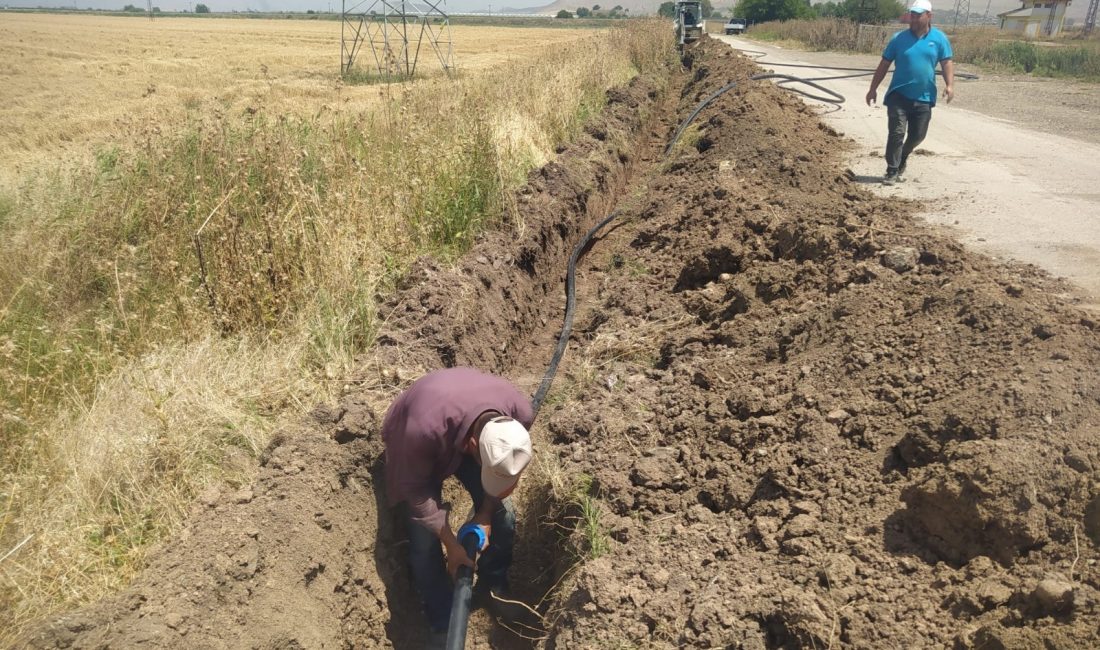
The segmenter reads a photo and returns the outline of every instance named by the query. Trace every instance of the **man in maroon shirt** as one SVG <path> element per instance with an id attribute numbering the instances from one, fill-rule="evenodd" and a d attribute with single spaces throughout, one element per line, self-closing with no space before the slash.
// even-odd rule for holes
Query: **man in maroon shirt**
<path id="1" fill-rule="evenodd" d="M 417 380 L 393 402 L 384 418 L 382 432 L 386 448 L 385 468 L 387 495 L 390 505 L 407 504 L 411 574 L 424 606 L 434 636 L 446 634 L 453 592 L 446 573 L 454 575 L 460 565 L 473 566 L 452 530 L 441 497 L 443 480 L 452 475 L 459 479 L 472 498 L 476 513 L 472 521 L 482 527 L 489 541 L 477 563 L 479 590 L 500 594 L 507 590 L 507 571 L 512 559 L 516 518 L 509 498 L 533 454 L 528 430 L 534 418 L 530 400 L 506 380 L 468 368 L 454 368 L 435 371 Z M 447 550 L 445 565 L 441 545 Z"/>

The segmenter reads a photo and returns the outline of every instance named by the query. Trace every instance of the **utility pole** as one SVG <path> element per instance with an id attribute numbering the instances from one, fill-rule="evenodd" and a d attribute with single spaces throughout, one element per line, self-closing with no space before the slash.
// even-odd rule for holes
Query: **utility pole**
<path id="1" fill-rule="evenodd" d="M 960 12 L 963 17 L 963 22 L 964 26 L 968 24 L 970 9 L 970 0 L 956 0 L 954 10 L 954 21 L 953 26 L 957 28 L 959 21 Z"/>
<path id="2" fill-rule="evenodd" d="M 1091 0 L 1087 11 L 1083 31 L 1084 35 L 1086 36 L 1090 35 L 1095 27 L 1097 16 L 1098 4 L 1100 4 L 1100 0 Z"/>

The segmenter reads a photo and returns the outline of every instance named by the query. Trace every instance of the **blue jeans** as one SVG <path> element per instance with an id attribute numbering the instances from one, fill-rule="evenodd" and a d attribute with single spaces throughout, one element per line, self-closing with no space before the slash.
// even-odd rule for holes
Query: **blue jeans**
<path id="1" fill-rule="evenodd" d="M 893 173 L 906 167 L 907 159 L 914 149 L 925 139 L 933 110 L 931 104 L 912 100 L 902 95 L 898 91 L 888 95 L 884 102 L 888 113 L 888 126 L 889 132 L 885 155 L 888 173 Z"/>
<path id="2" fill-rule="evenodd" d="M 414 584 L 420 597 L 432 630 L 438 632 L 447 630 L 449 620 L 453 591 L 450 579 L 446 572 L 441 543 L 435 534 L 407 518 L 410 566 Z M 480 556 L 477 563 L 478 587 L 498 590 L 507 587 L 507 572 L 512 560 L 515 535 L 515 514 L 509 497 L 492 515 L 490 545 Z M 470 495 L 476 509 L 480 509 L 485 496 L 481 481 L 481 468 L 472 457 L 465 455 L 455 475 Z M 436 498 L 441 502 L 442 484 L 436 488 Z"/>

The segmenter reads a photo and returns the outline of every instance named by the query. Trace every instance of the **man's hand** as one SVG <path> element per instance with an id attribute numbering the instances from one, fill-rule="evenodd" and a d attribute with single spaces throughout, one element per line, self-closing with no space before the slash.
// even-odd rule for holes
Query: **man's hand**
<path id="1" fill-rule="evenodd" d="M 946 103 L 950 103 L 952 101 L 954 94 L 953 89 L 953 85 L 946 85 L 944 88 L 943 95 L 945 99 Z"/>
<path id="2" fill-rule="evenodd" d="M 445 544 L 446 560 L 448 573 L 453 578 L 455 577 L 458 569 L 462 566 L 467 566 L 474 569 L 474 562 L 467 554 L 464 548 L 456 541 Z M 451 539 L 454 540 L 453 534 Z"/>
<path id="3" fill-rule="evenodd" d="M 482 504 L 470 522 L 479 526 L 484 532 L 486 542 L 484 546 L 479 550 L 483 552 L 488 545 L 491 537 L 491 523 L 494 512 L 501 507 L 501 500 L 495 497 L 486 494 Z"/>
<path id="4" fill-rule="evenodd" d="M 872 77 L 870 84 L 869 90 L 866 96 L 866 102 L 869 107 L 877 101 L 877 90 L 887 73 L 891 64 L 889 60 L 882 58 L 879 63 Z"/>

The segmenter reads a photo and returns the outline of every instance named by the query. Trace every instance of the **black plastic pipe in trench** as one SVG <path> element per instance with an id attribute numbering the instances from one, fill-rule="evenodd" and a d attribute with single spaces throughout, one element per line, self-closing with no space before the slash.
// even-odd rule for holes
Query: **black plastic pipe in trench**
<path id="1" fill-rule="evenodd" d="M 464 565 L 459 567 L 456 574 L 451 612 L 448 626 L 446 646 L 447 650 L 464 650 L 472 596 L 473 568 Z M 463 526 L 459 531 L 459 540 L 469 559 L 474 560 L 482 542 L 480 534 Z"/>

